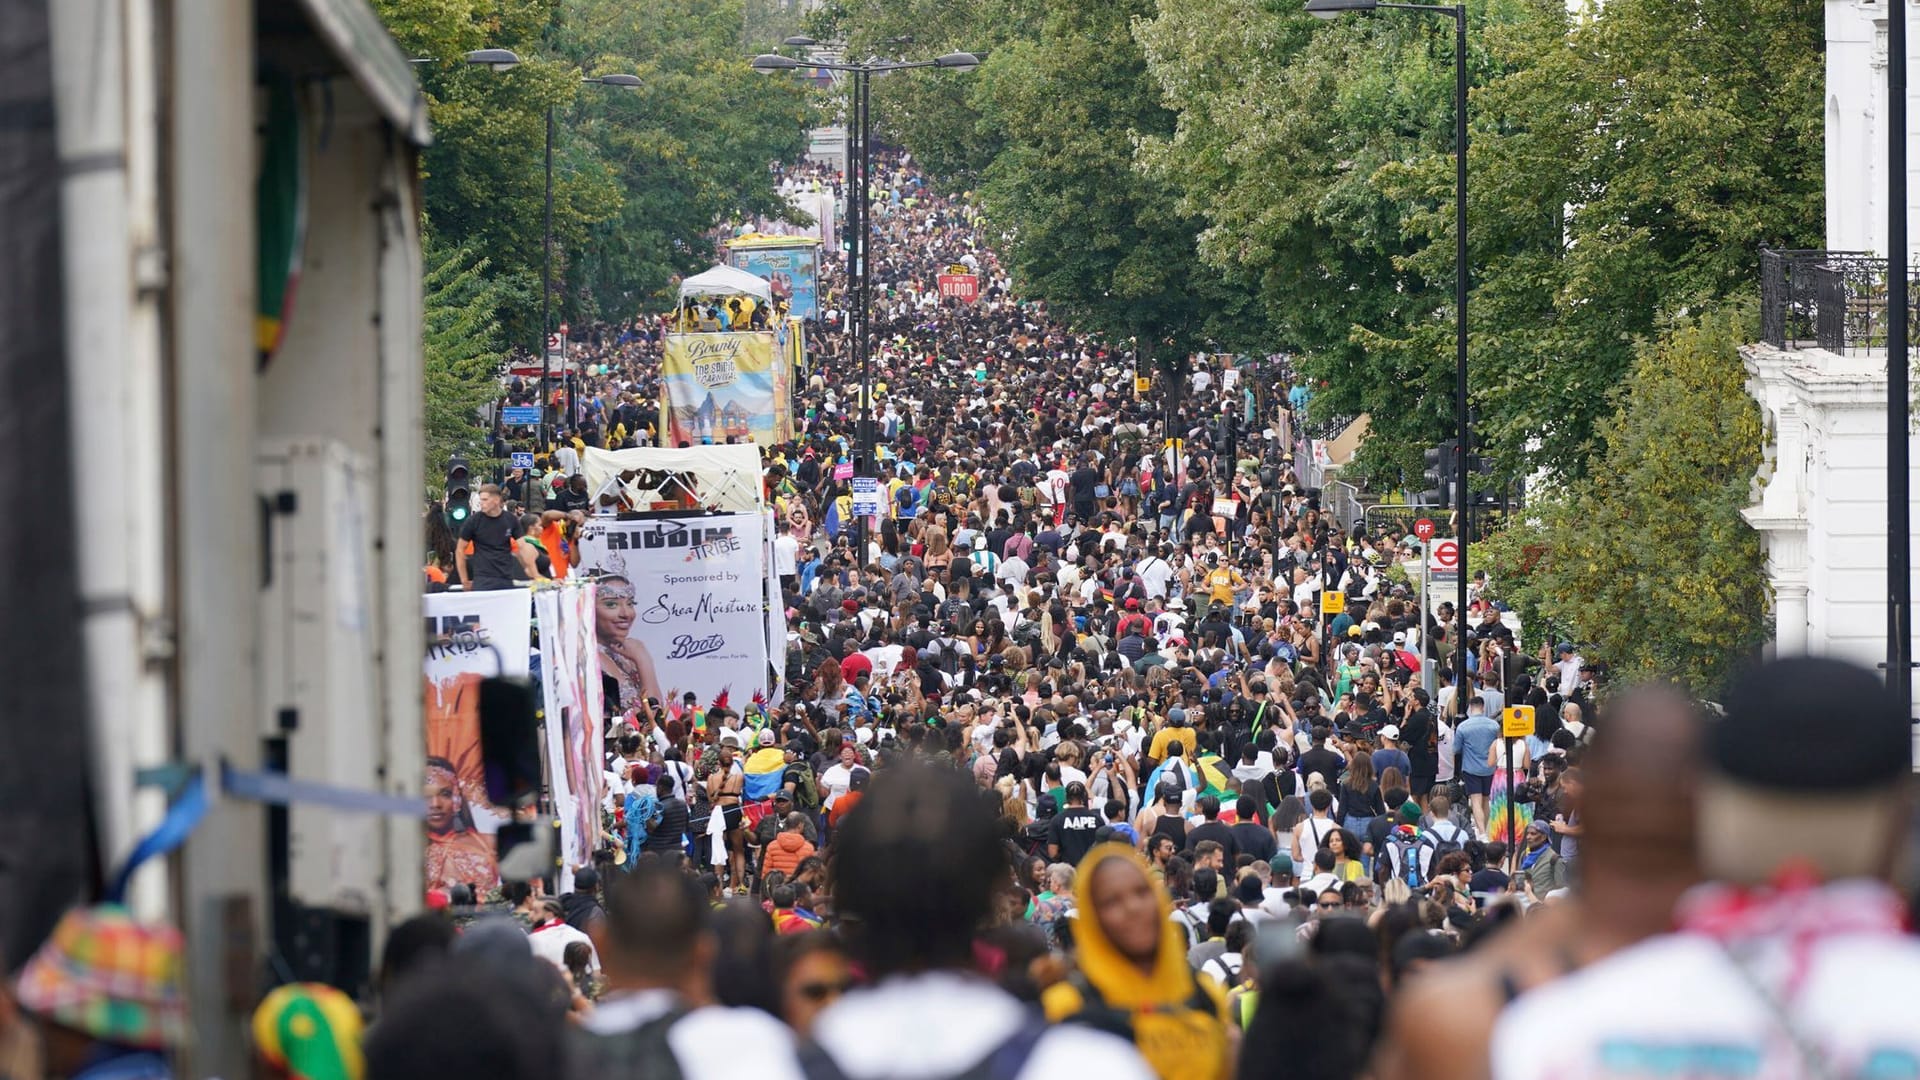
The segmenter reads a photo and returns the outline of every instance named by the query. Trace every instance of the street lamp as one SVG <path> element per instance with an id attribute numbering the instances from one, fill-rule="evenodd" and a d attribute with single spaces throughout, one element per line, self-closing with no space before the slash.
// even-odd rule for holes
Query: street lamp
<path id="1" fill-rule="evenodd" d="M 873 438 L 869 268 L 867 257 L 871 216 L 868 211 L 871 166 L 870 83 L 873 75 L 924 68 L 970 71 L 981 65 L 977 53 L 951 52 L 930 60 L 905 62 L 870 60 L 863 63 L 804 62 L 779 54 L 762 54 L 751 60 L 750 68 L 765 75 L 804 67 L 842 72 L 853 76 L 851 99 L 853 118 L 849 126 L 848 185 L 849 285 L 855 299 L 849 306 L 850 338 L 861 375 L 861 411 L 856 433 L 856 474 L 862 465 L 872 469 L 876 452 Z M 855 550 L 861 567 L 867 558 L 865 517 L 855 517 Z M 814 39 L 796 35 L 782 42 L 786 47 L 809 48 L 818 44 Z"/>
<path id="2" fill-rule="evenodd" d="M 541 361 L 539 443 L 543 450 L 549 443 L 547 399 L 551 375 L 547 338 L 550 326 L 553 187 L 554 111 L 549 105 L 545 112 L 544 189 L 542 281 L 542 318 L 536 347 Z M 485 67 L 494 72 L 509 71 L 523 61 L 509 49 L 489 48 L 468 52 L 464 57 L 465 63 Z M 624 89 L 636 89 L 642 85 L 641 80 L 633 74 L 614 73 L 605 75 L 581 78 L 582 83 Z M 569 425 L 577 420 L 574 381 L 570 377 L 567 381 L 567 405 Z"/>
<path id="3" fill-rule="evenodd" d="M 464 57 L 464 61 L 469 64 L 484 66 L 496 72 L 507 71 L 519 65 L 521 61 L 517 54 L 507 49 L 489 48 L 468 52 Z"/>
<path id="4" fill-rule="evenodd" d="M 1325 20 L 1347 13 L 1386 9 L 1449 15 L 1455 20 L 1455 91 L 1454 96 L 1455 206 L 1456 380 L 1455 395 L 1458 449 L 1455 506 L 1459 553 L 1457 612 L 1456 674 L 1454 700 L 1456 714 L 1464 718 L 1471 692 L 1467 682 L 1468 634 L 1468 534 L 1470 427 L 1468 392 L 1468 315 L 1469 267 L 1467 241 L 1467 172 L 1468 128 L 1467 11 L 1465 5 L 1437 5 L 1388 3 L 1377 0 L 1307 0 L 1305 11 Z"/>

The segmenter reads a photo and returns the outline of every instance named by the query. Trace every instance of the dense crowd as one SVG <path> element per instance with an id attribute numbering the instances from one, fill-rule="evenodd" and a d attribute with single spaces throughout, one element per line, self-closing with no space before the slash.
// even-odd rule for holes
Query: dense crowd
<path id="1" fill-rule="evenodd" d="M 1905 712 L 1869 674 L 1826 661 L 1782 661 L 1751 672 L 1716 719 L 1671 691 L 1614 689 L 1570 641 L 1522 646 L 1517 623 L 1477 580 L 1463 644 L 1451 603 L 1427 603 L 1406 580 L 1412 537 L 1344 529 L 1295 467 L 1307 391 L 1277 358 L 1197 357 L 1175 392 L 1137 393 L 1132 348 L 1087 337 L 1019 298 L 965 194 L 936 192 L 907 157 L 886 154 L 874 178 L 874 410 L 887 513 L 859 524 L 833 466 L 856 457 L 860 388 L 847 363 L 845 267 L 826 256 L 810 377 L 796 389 L 796 440 L 763 449 L 789 640 L 783 702 L 763 711 L 686 707 L 610 679 L 608 847 L 557 897 L 540 881 L 510 881 L 492 902 L 460 892 L 389 936 L 371 1029 L 322 986 L 262 1006 L 263 1057 L 284 1076 L 669 1077 L 1065 1077 L 1891 1076 L 1920 1074 L 1920 1036 L 1897 1002 L 1918 964 L 1890 880 L 1905 833 L 1902 793 L 1912 758 Z M 587 332 L 569 429 L 533 475 L 503 478 L 530 576 L 564 571 L 571 527 L 615 503 L 585 489 L 580 450 L 646 444 L 656 436 L 661 320 Z M 167 1039 L 117 1040 L 23 981 L 21 1001 L 57 1029 L 92 1034 L 72 1051 L 133 1058 Z M 742 760 L 775 749 L 785 758 L 776 791 L 749 800 Z M 956 263 L 980 274 L 977 303 L 940 298 L 934 276 Z M 1532 706 L 1533 734 L 1503 738 L 1506 706 Z M 785 181 L 840 188 L 837 173 L 806 165 Z"/>

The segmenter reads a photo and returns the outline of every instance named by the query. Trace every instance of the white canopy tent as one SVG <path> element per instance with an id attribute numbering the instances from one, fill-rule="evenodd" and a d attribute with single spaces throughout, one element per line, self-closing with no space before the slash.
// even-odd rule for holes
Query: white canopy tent
<path id="1" fill-rule="evenodd" d="M 733 267 L 720 265 L 684 280 L 681 284 L 678 295 L 682 301 L 695 297 L 723 295 L 749 295 L 765 303 L 771 303 L 771 288 L 767 281 L 755 275 Z"/>
<path id="2" fill-rule="evenodd" d="M 727 444 L 681 448 L 642 447 L 612 451 L 587 447 L 582 464 L 590 492 L 601 493 L 625 471 L 668 473 L 702 508 L 734 512 L 760 512 L 765 508 L 761 485 L 762 466 L 758 447 L 752 444 Z M 675 498 L 681 491 L 661 492 L 663 498 Z"/>

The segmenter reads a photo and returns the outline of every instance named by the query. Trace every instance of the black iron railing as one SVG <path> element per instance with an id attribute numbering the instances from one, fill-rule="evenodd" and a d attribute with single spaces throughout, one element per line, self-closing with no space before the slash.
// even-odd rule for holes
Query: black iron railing
<path id="1" fill-rule="evenodd" d="M 1886 260 L 1860 251 L 1792 250 L 1761 249 L 1762 339 L 1778 347 L 1815 346 L 1837 352 L 1885 347 L 1888 325 Z M 1910 338 L 1920 325 L 1910 304 L 1907 316 Z"/>

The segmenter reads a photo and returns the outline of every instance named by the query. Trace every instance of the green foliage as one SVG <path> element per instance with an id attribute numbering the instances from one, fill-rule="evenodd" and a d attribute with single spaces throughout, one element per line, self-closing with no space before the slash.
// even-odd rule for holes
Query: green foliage
<path id="1" fill-rule="evenodd" d="M 1177 188 L 1134 167 L 1137 141 L 1171 134 L 1175 117 L 1162 103 L 1131 33 L 1132 22 L 1151 11 L 1149 0 L 1051 0 L 1039 42 L 1018 42 L 991 53 L 975 95 L 984 125 L 1005 133 L 1005 144 L 985 170 L 980 199 L 990 221 L 1010 237 L 1002 250 L 1019 291 L 1043 299 L 1074 324 L 1115 341 L 1138 338 L 1143 355 L 1181 356 L 1209 342 L 1230 348 L 1259 341 L 1261 323 L 1245 289 L 1233 288 L 1222 273 L 1201 263 L 1195 243 L 1200 221 L 1180 209 Z"/>
<path id="2" fill-rule="evenodd" d="M 502 305 L 499 285 L 487 277 L 488 262 L 463 248 L 450 247 L 429 233 L 424 252 L 424 320 L 426 492 L 437 495 L 444 464 L 451 455 L 464 452 L 477 473 L 489 448 L 478 411 L 500 394 L 495 375 L 504 356 L 496 313 Z"/>
<path id="3" fill-rule="evenodd" d="M 1598 425 L 1632 362 L 1633 342 L 1669 318 L 1752 290 L 1760 243 L 1811 247 L 1821 237 L 1821 9 L 1803 0 L 1609 0 L 1599 13 L 1570 17 L 1562 0 L 1474 0 L 1469 5 L 1472 395 L 1490 452 L 1509 475 L 1540 465 L 1574 476 L 1588 468 Z M 1186 210 L 1204 217 L 1203 256 L 1251 276 L 1330 413 L 1370 412 L 1373 422 L 1362 468 L 1416 471 L 1420 448 L 1444 436 L 1452 423 L 1453 261 L 1450 20 L 1388 12 L 1319 24 L 1290 2 L 1276 6 L 1247 0 L 1160 0 L 1158 16 L 1138 27 L 1151 69 L 1180 118 L 1172 138 L 1143 148 L 1143 162 L 1183 184 Z"/>
<path id="4" fill-rule="evenodd" d="M 752 215 L 791 216 L 787 204 L 775 193 L 768 167 L 771 162 L 797 160 L 805 149 L 806 130 L 813 120 L 804 84 L 792 79 L 762 77 L 750 70 L 738 44 L 743 15 L 742 0 L 567 0 L 569 21 L 554 37 L 559 52 L 590 73 L 633 72 L 643 80 L 638 90 L 600 93 L 581 101 L 568 127 L 579 144 L 592 148 L 620 197 L 589 227 L 578 258 L 568 262 L 566 312 L 577 319 L 625 317 L 645 306 L 659 306 L 672 278 L 712 266 L 714 252 L 706 236 L 716 223 Z"/>
<path id="5" fill-rule="evenodd" d="M 1593 647 L 1624 680 L 1670 678 L 1703 695 L 1716 695 L 1735 666 L 1748 659 L 1770 634 L 1760 540 L 1742 516 L 1762 456 L 1763 428 L 1759 410 L 1744 391 L 1746 375 L 1737 349 L 1755 328 L 1724 310 L 1679 325 L 1638 348 L 1624 385 L 1609 398 L 1613 411 L 1597 426 L 1600 453 L 1588 475 L 1532 503 L 1526 523 L 1514 525 L 1483 547 L 1497 595 L 1519 609 L 1526 622 L 1547 619 Z"/>
<path id="6" fill-rule="evenodd" d="M 424 192 L 428 219 L 449 244 L 486 254 L 508 339 L 530 350 L 538 344 L 548 110 L 554 125 L 553 223 L 556 319 L 621 318 L 638 312 L 674 275 L 711 264 L 710 229 L 734 216 L 781 210 L 767 167 L 772 160 L 798 156 L 808 118 L 804 89 L 790 82 L 752 75 L 741 53 L 746 0 L 374 0 L 402 49 L 433 62 L 416 66 L 430 99 L 435 142 L 426 154 Z M 511 48 L 524 63 L 507 73 L 464 64 L 464 52 L 483 47 Z M 581 82 L 581 77 L 614 73 L 638 74 L 644 85 L 634 92 Z"/>
<path id="7" fill-rule="evenodd" d="M 1040 40 L 1046 8 L 1042 0 L 833 0 L 817 11 L 814 38 L 822 41 L 845 40 L 849 58 L 913 59 L 966 50 L 992 59 L 992 55 L 1017 43 L 1036 43 Z M 875 79 L 871 91 L 873 124 L 877 137 L 910 148 L 937 182 L 950 190 L 971 190 L 979 185 L 987 167 L 1007 145 L 1007 131 L 984 117 L 984 106 L 975 91 L 984 74 L 922 74 Z"/>

